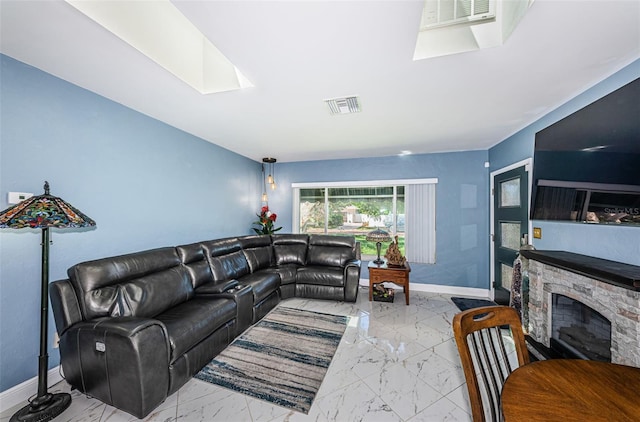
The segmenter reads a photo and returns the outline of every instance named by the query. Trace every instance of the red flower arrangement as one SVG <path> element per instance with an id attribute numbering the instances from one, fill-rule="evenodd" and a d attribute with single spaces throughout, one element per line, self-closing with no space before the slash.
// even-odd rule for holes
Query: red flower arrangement
<path id="1" fill-rule="evenodd" d="M 252 228 L 256 234 L 263 235 L 268 235 L 278 231 L 283 228 L 281 227 L 274 228 L 274 224 L 277 218 L 277 215 L 269 210 L 268 206 L 262 206 L 260 214 L 256 214 L 260 219 L 252 224 L 260 226 L 257 228 Z"/>

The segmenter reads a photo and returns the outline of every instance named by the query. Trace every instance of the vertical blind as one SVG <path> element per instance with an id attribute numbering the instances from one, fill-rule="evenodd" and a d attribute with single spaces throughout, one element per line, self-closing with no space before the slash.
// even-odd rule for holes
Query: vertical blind
<path id="1" fill-rule="evenodd" d="M 435 264 L 436 255 L 436 235 L 435 216 L 436 212 L 435 201 L 436 184 L 412 184 L 405 187 L 405 199 L 406 221 L 405 241 L 406 259 L 410 262 Z"/>

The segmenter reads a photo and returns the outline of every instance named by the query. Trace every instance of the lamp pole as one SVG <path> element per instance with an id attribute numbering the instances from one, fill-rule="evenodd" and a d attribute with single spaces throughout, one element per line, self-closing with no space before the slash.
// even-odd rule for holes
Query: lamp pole
<path id="1" fill-rule="evenodd" d="M 37 400 L 44 397 L 47 403 L 51 398 L 47 393 L 47 387 L 48 355 L 47 351 L 48 341 L 48 294 L 49 272 L 49 242 L 50 240 L 49 227 L 42 228 L 42 254 L 41 277 L 41 295 L 40 342 L 38 394 Z"/>

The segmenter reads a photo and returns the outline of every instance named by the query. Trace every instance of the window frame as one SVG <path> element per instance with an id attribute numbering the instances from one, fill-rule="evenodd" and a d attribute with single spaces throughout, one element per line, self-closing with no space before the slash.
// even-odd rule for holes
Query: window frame
<path id="1" fill-rule="evenodd" d="M 295 182 L 291 184 L 292 191 L 292 233 L 300 233 L 300 189 L 323 189 L 325 200 L 325 229 L 328 225 L 329 214 L 328 209 L 329 204 L 327 200 L 328 189 L 332 188 L 347 187 L 375 188 L 376 187 L 393 187 L 394 196 L 393 201 L 393 214 L 397 216 L 396 202 L 397 186 L 418 185 L 431 184 L 438 185 L 438 178 L 424 178 L 420 179 L 397 179 L 375 180 L 351 181 L 317 182 Z M 435 204 L 434 206 L 434 214 L 435 212 Z"/>

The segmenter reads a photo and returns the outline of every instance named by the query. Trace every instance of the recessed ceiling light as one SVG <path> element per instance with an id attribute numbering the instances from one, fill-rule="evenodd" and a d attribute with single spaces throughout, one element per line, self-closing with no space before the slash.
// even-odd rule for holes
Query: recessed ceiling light
<path id="1" fill-rule="evenodd" d="M 194 24 L 190 21 L 168 0 L 140 1 L 99 1 L 65 0 L 69 4 L 148 57 L 202 94 L 208 94 L 238 89 L 253 86 L 225 56 L 216 48 Z"/>

